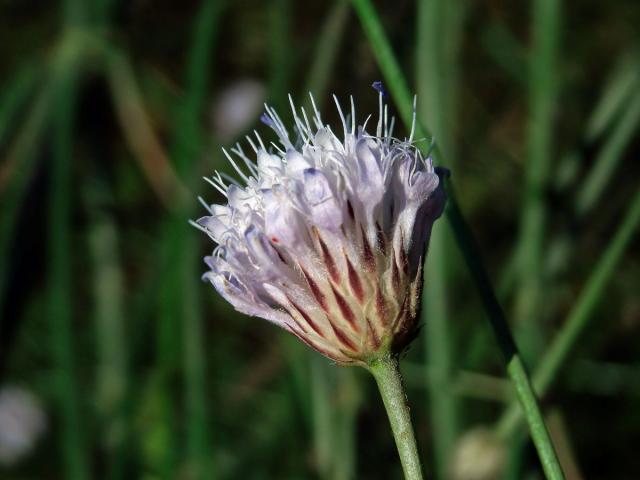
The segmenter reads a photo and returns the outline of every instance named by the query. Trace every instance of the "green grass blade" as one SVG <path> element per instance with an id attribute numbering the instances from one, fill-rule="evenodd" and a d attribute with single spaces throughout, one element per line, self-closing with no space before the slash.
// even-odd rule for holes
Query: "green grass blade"
<path id="1" fill-rule="evenodd" d="M 113 201 L 107 185 L 99 175 L 94 175 L 94 180 L 87 185 L 83 194 L 92 223 L 88 233 L 89 252 L 93 263 L 93 296 L 95 304 L 95 336 L 97 344 L 96 400 L 102 428 L 103 447 L 106 454 L 107 478 L 115 480 L 124 478 L 125 441 L 128 435 L 128 428 L 125 407 L 125 402 L 128 388 L 127 353 L 127 336 L 125 327 L 124 294 L 124 281 L 120 263 L 118 240 L 118 231 L 109 209 Z"/>
<path id="2" fill-rule="evenodd" d="M 637 91 L 637 84 L 640 77 L 640 64 L 637 53 L 635 51 L 622 57 L 610 75 L 602 95 L 592 114 L 589 119 L 585 132 L 585 140 L 590 143 L 594 141 L 604 133 L 614 122 L 630 97 Z"/>
<path id="3" fill-rule="evenodd" d="M 331 74 L 333 73 L 335 63 L 345 31 L 349 17 L 350 10 L 348 0 L 335 0 L 333 5 L 324 22 L 313 57 L 313 61 L 310 66 L 303 93 L 305 105 L 310 103 L 307 99 L 308 92 L 312 93 L 318 102 L 323 100 L 326 96 Z"/>
<path id="4" fill-rule="evenodd" d="M 48 84 L 41 89 L 29 110 L 27 118 L 8 152 L 2 168 L 6 169 L 10 168 L 11 172 L 4 170 L 6 177 L 6 183 L 3 190 L 0 190 L 2 205 L 0 209 L 0 258 L 9 258 L 13 238 L 13 234 L 20 208 L 36 165 L 37 157 L 37 149 L 40 145 L 48 117 L 49 112 L 53 86 Z M 8 279 L 8 273 L 9 262 L 2 261 L 0 265 L 0 312 L 4 311 L 5 291 Z M 2 333 L 2 322 L 0 322 L 0 336 Z"/>
<path id="5" fill-rule="evenodd" d="M 444 478 L 447 474 L 450 459 L 459 428 L 459 401 L 452 391 L 455 341 L 450 325 L 447 280 L 450 254 L 448 233 L 440 223 L 433 227 L 429 248 L 429 258 L 425 265 L 422 321 L 425 326 L 425 342 L 426 360 L 435 374 L 428 376 L 432 429 L 437 477 Z M 454 162 L 455 152 L 452 132 L 457 79 L 456 68 L 460 35 L 460 5 L 457 1 L 421 0 L 418 4 L 417 20 L 416 77 L 419 117 L 438 140 L 441 150 L 452 166 Z"/>
<path id="6" fill-rule="evenodd" d="M 87 450 L 82 431 L 79 395 L 76 374 L 73 341 L 72 312 L 71 231 L 71 206 L 73 147 L 73 120 L 76 96 L 76 78 L 70 72 L 56 94 L 55 111 L 53 157 L 51 173 L 49 216 L 49 283 L 48 290 L 52 356 L 55 367 L 54 376 L 57 400 L 61 424 L 61 446 L 65 477 L 74 480 L 89 479 Z"/>
<path id="7" fill-rule="evenodd" d="M 85 26 L 88 19 L 88 11 L 87 4 L 89 3 L 82 0 L 63 0 L 63 17 L 65 28 L 72 28 Z"/>
<path id="8" fill-rule="evenodd" d="M 533 36 L 529 76 L 529 110 L 527 150 L 524 193 L 516 251 L 519 269 L 519 288 L 516 299 L 516 314 L 520 335 L 523 340 L 522 348 L 526 358 L 534 358 L 542 350 L 544 339 L 542 333 L 540 313 L 543 296 L 543 282 L 546 212 L 546 190 L 549 180 L 550 167 L 553 156 L 552 140 L 554 128 L 554 116 L 558 92 L 557 66 L 559 53 L 560 7 L 560 0 L 533 0 L 533 17 L 531 21 Z"/>
<path id="9" fill-rule="evenodd" d="M 400 118 L 405 125 L 411 125 L 413 113 L 412 104 L 412 96 L 404 75 L 391 48 L 379 18 L 370 0 L 352 0 L 352 5 L 356 12 L 370 44 L 371 48 L 384 77 L 388 91 L 394 99 Z M 418 121 L 416 138 L 426 137 L 430 136 Z"/>
<path id="10" fill-rule="evenodd" d="M 536 389 L 540 394 L 544 394 L 549 388 L 583 332 L 586 328 L 596 306 L 602 300 L 607 284 L 615 270 L 616 266 L 630 242 L 640 223 L 640 190 L 632 200 L 623 220 L 617 230 L 613 238 L 608 244 L 605 251 L 589 277 L 583 290 L 570 312 L 564 325 L 553 341 L 541 360 L 533 376 L 533 382 Z M 520 424 L 521 414 L 516 405 L 512 404 L 500 419 L 497 429 L 505 439 L 509 437 Z"/>
<path id="11" fill-rule="evenodd" d="M 531 382 L 510 331 L 503 310 L 499 304 L 482 263 L 479 249 L 463 218 L 449 184 L 449 199 L 446 207 L 449 221 L 466 262 L 474 279 L 499 344 L 506 361 L 507 371 L 513 382 L 520 405 L 518 412 L 522 412 L 527 420 L 531 437 L 538 452 L 546 477 L 553 480 L 564 478 L 554 447 L 548 432 Z"/>
<path id="12" fill-rule="evenodd" d="M 268 90 L 270 103 L 279 111 L 286 111 L 288 104 L 286 98 L 287 90 L 289 85 L 292 66 L 292 58 L 290 48 L 291 42 L 292 0 L 273 0 L 270 4 L 268 11 L 269 19 L 269 75 Z"/>
<path id="13" fill-rule="evenodd" d="M 32 64 L 27 64 L 17 72 L 7 85 L 0 87 L 0 91 L 2 95 L 0 99 L 0 150 L 7 143 L 6 139 L 7 135 L 11 130 L 16 116 L 23 106 L 25 102 L 33 91 L 38 79 L 42 72 L 39 68 Z M 0 169 L 0 193 L 4 184 L 4 177 Z"/>
<path id="14" fill-rule="evenodd" d="M 337 397 L 336 440 L 334 450 L 335 459 L 333 480 L 349 480 L 357 477 L 356 467 L 357 427 L 358 413 L 362 404 L 360 395 L 361 389 L 359 382 L 358 372 L 354 369 L 334 369 L 337 379 Z"/>
<path id="15" fill-rule="evenodd" d="M 319 477 L 328 480 L 332 478 L 332 457 L 335 452 L 334 446 L 335 438 L 334 428 L 335 424 L 331 400 L 332 394 L 331 372 L 327 367 L 326 359 L 317 355 L 310 355 L 309 361 L 310 371 L 311 407 L 314 453 L 314 463 Z"/>
<path id="16" fill-rule="evenodd" d="M 527 53 L 519 41 L 509 29 L 501 23 L 496 22 L 488 25 L 483 31 L 480 40 L 484 48 L 496 63 L 515 80 L 521 85 L 526 85 L 527 81 L 527 74 L 526 61 Z"/>
<path id="17" fill-rule="evenodd" d="M 133 68 L 129 59 L 123 52 L 111 49 L 105 52 L 105 68 L 113 104 L 123 135 L 140 167 L 151 187 L 167 209 L 176 209 L 188 196 L 186 189 L 178 178 L 165 150 L 153 128 L 151 120 L 146 110 L 140 89 Z M 189 143 L 185 142 L 188 150 Z"/>
<path id="18" fill-rule="evenodd" d="M 612 131 L 598 151 L 594 164 L 580 185 L 573 207 L 575 215 L 581 220 L 595 207 L 630 141 L 634 132 L 637 128 L 637 109 L 638 101 L 632 88 L 638 81 L 640 66 L 634 56 L 625 56 L 620 61 L 603 90 L 589 118 L 584 140 L 588 144 L 594 141 L 606 131 Z M 552 276 L 558 274 L 558 269 L 565 266 L 568 260 L 571 236 L 565 231 L 554 236 L 549 246 L 546 265 L 547 275 Z M 560 190 L 564 190 L 575 181 L 582 158 L 580 151 L 575 150 L 564 156 L 556 172 L 555 187 Z M 518 266 L 517 251 L 508 259 L 500 277 L 499 290 L 501 297 L 506 297 L 517 284 Z"/>
<path id="19" fill-rule="evenodd" d="M 206 363 L 203 341 L 202 289 L 199 280 L 202 269 L 198 254 L 199 237 L 188 227 L 186 220 L 195 214 L 193 210 L 194 202 L 187 200 L 186 204 L 180 206 L 169 220 L 168 228 L 163 241 L 166 249 L 165 266 L 169 274 L 162 289 L 167 293 L 160 316 L 165 332 L 162 348 L 170 372 L 175 351 L 182 350 L 186 393 L 187 464 L 191 478 L 210 478 L 212 474 L 212 449 L 207 408 Z M 223 5 L 215 0 L 206 0 L 202 4 L 194 22 L 189 51 L 184 95 L 179 105 L 172 149 L 172 157 L 178 173 L 188 185 L 192 185 L 197 174 L 196 161 L 204 144 L 201 117 L 205 107 L 209 87 L 213 49 L 217 36 Z M 181 334 L 169 338 L 179 330 Z M 182 347 L 177 346 L 181 338 Z M 175 288 L 177 278 L 179 287 Z"/>
<path id="20" fill-rule="evenodd" d="M 623 153 L 633 139 L 640 124 L 640 94 L 636 92 L 640 82 L 635 82 L 636 90 L 626 107 L 615 129 L 608 137 L 583 183 L 577 195 L 575 204 L 576 214 L 580 217 L 584 218 L 588 212 L 592 210 L 601 196 L 609 180 L 613 175 L 619 162 L 623 157 Z"/>

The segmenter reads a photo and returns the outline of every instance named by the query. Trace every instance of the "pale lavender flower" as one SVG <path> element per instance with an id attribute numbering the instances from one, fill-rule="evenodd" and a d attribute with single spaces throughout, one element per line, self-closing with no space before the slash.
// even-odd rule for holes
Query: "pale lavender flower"
<path id="1" fill-rule="evenodd" d="M 416 147 L 411 136 L 405 140 L 393 138 L 386 108 L 380 94 L 380 108 L 375 135 L 368 134 L 366 128 L 369 118 L 357 128 L 352 98 L 350 117 L 346 118 L 336 102 L 342 122 L 341 139 L 324 123 L 312 99 L 314 114 L 309 118 L 304 110 L 299 111 L 291 104 L 299 140 L 292 139 L 277 113 L 267 106 L 264 120 L 278 135 L 280 145 L 266 146 L 258 134 L 247 140 L 258 160 L 255 164 L 238 145 L 230 150 L 238 159 L 224 151 L 244 184 L 218 173 L 208 181 L 229 200 L 226 205 L 205 205 L 210 214 L 193 223 L 218 244 L 212 256 L 204 258 L 210 269 L 204 276 L 226 300 L 242 313 L 267 319 L 287 330 L 318 351 L 341 364 L 367 363 L 385 354 L 401 352 L 416 334 L 422 275 L 422 265 L 432 226 L 443 210 L 445 195 L 430 158 L 424 158 Z"/>

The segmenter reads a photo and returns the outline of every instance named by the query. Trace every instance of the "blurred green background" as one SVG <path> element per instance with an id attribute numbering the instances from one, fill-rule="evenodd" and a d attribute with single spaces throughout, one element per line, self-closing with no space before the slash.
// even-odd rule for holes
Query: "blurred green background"
<path id="1" fill-rule="evenodd" d="M 186 222 L 204 213 L 195 200 L 199 194 L 211 204 L 223 199 L 200 178 L 218 169 L 233 174 L 220 151 L 254 129 L 273 139 L 258 119 L 264 100 L 277 107 L 289 125 L 288 92 L 302 105 L 311 90 L 331 121 L 337 120 L 330 93 L 345 101 L 354 94 L 360 121 L 377 111 L 377 95 L 369 86 L 383 76 L 349 1 L 69 0 L 62 2 L 0 0 L 0 479 L 392 479 L 402 475 L 388 423 L 372 379 L 363 372 L 337 367 L 266 322 L 236 314 L 200 277 L 213 244 Z M 528 1 L 398 0 L 374 3 L 412 90 L 418 94 L 418 115 L 433 133 L 451 168 L 461 205 L 476 235 L 515 336 L 540 391 L 549 427 L 568 479 L 640 479 L 640 248 L 634 236 L 640 216 L 640 141 L 640 4 L 634 0 Z M 525 427 L 513 413 L 513 393 L 483 309 L 444 219 L 434 231 L 427 269 L 422 330 L 402 364 L 421 452 L 432 478 L 470 480 L 543 478 Z"/>

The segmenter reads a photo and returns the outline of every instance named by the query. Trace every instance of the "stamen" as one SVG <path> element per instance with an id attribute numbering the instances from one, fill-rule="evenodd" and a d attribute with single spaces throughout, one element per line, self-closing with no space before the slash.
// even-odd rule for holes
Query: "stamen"
<path id="1" fill-rule="evenodd" d="M 310 92 L 309 94 L 310 98 L 315 115 L 315 120 L 314 118 L 317 128 L 319 129 L 323 127 L 323 125 L 320 114 L 316 106 L 315 101 L 312 94 Z"/>
<path id="2" fill-rule="evenodd" d="M 393 138 L 393 131 L 395 127 L 395 124 L 396 120 L 395 116 L 392 116 L 391 118 L 389 131 L 387 136 Z"/>
<path id="3" fill-rule="evenodd" d="M 348 131 L 347 130 L 347 124 L 343 113 L 336 95 L 334 93 L 333 97 L 335 104 L 336 104 L 339 115 L 342 122 L 344 136 L 344 140 L 346 143 Z"/>
<path id="4" fill-rule="evenodd" d="M 372 117 L 372 116 L 370 113 L 366 118 L 362 126 L 362 132 L 364 132 L 366 131 L 366 127 L 368 122 Z"/>
<path id="5" fill-rule="evenodd" d="M 259 153 L 258 152 L 258 150 L 254 143 L 249 135 L 246 135 L 245 138 L 252 148 L 255 154 Z M 233 153 L 233 150 L 232 151 Z"/>
<path id="6" fill-rule="evenodd" d="M 410 132 L 409 141 L 411 144 L 415 132 L 416 120 L 417 101 L 417 97 L 418 96 L 414 95 L 413 103 L 412 120 L 411 130 Z"/>
<path id="7" fill-rule="evenodd" d="M 351 111 L 351 134 L 355 136 L 355 127 L 356 129 L 355 120 L 355 112 L 354 99 L 352 95 L 350 95 Z"/>
<path id="8" fill-rule="evenodd" d="M 226 197 L 224 198 L 228 198 L 227 195 L 226 191 L 224 190 L 212 180 L 207 177 L 203 177 L 204 180 L 212 186 L 223 195 Z"/>
<path id="9" fill-rule="evenodd" d="M 232 152 L 242 159 L 245 164 L 250 171 L 252 176 L 258 177 L 258 170 L 256 165 L 246 156 L 239 143 L 238 142 L 235 149 L 231 149 Z M 256 146 L 252 143 L 251 138 L 247 136 L 246 138 L 257 155 Z"/>
<path id="10" fill-rule="evenodd" d="M 198 196 L 197 198 L 198 200 L 204 207 L 208 212 L 209 214 L 213 215 L 213 213 L 210 206 L 207 204 L 201 196 Z"/>
<path id="11" fill-rule="evenodd" d="M 297 113 L 291 94 L 289 94 L 288 97 L 295 124 L 298 129 L 300 135 L 305 143 L 307 142 L 307 138 L 304 125 L 302 123 Z"/>
<path id="12" fill-rule="evenodd" d="M 287 155 L 286 154 L 286 153 L 280 146 L 273 142 L 270 142 L 270 145 L 275 148 L 278 152 L 279 153 L 283 156 Z"/>
<path id="13" fill-rule="evenodd" d="M 383 124 L 384 130 L 384 137 L 389 137 L 388 124 L 388 107 L 385 103 L 384 108 Z"/>
<path id="14" fill-rule="evenodd" d="M 226 150 L 224 147 L 222 150 L 225 155 L 231 164 L 232 166 L 241 177 L 244 181 L 248 183 L 249 179 L 242 171 L 233 159 Z"/>
<path id="15" fill-rule="evenodd" d="M 301 107 L 301 111 L 305 122 L 308 133 L 308 136 L 309 140 L 311 139 L 312 135 L 312 130 L 308 119 L 307 114 L 304 108 L 305 107 Z"/>
<path id="16" fill-rule="evenodd" d="M 382 93 L 379 93 L 379 116 L 376 131 L 376 137 L 381 137 L 382 132 L 383 112 L 383 97 Z"/>
<path id="17" fill-rule="evenodd" d="M 388 96 L 385 88 L 384 87 L 383 82 L 378 80 L 378 81 L 373 82 L 372 86 L 375 90 L 379 92 L 380 95 L 385 98 Z"/>

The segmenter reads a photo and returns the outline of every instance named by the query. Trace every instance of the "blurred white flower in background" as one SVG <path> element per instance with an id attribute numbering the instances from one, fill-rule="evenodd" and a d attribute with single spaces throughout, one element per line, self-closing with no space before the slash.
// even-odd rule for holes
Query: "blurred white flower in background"
<path id="1" fill-rule="evenodd" d="M 454 451 L 449 478 L 453 480 L 499 480 L 502 476 L 505 463 L 505 446 L 489 428 L 479 427 L 468 431 L 460 438 Z"/>
<path id="2" fill-rule="evenodd" d="M 7 466 L 13 464 L 28 455 L 46 429 L 46 416 L 40 403 L 33 394 L 21 388 L 14 386 L 3 386 L 0 390 L 0 464 Z"/>
<path id="3" fill-rule="evenodd" d="M 216 135 L 221 142 L 231 141 L 243 133 L 255 122 L 262 110 L 266 94 L 266 90 L 263 84 L 255 80 L 249 79 L 244 79 L 233 83 L 221 91 L 213 106 L 213 125 Z"/>

